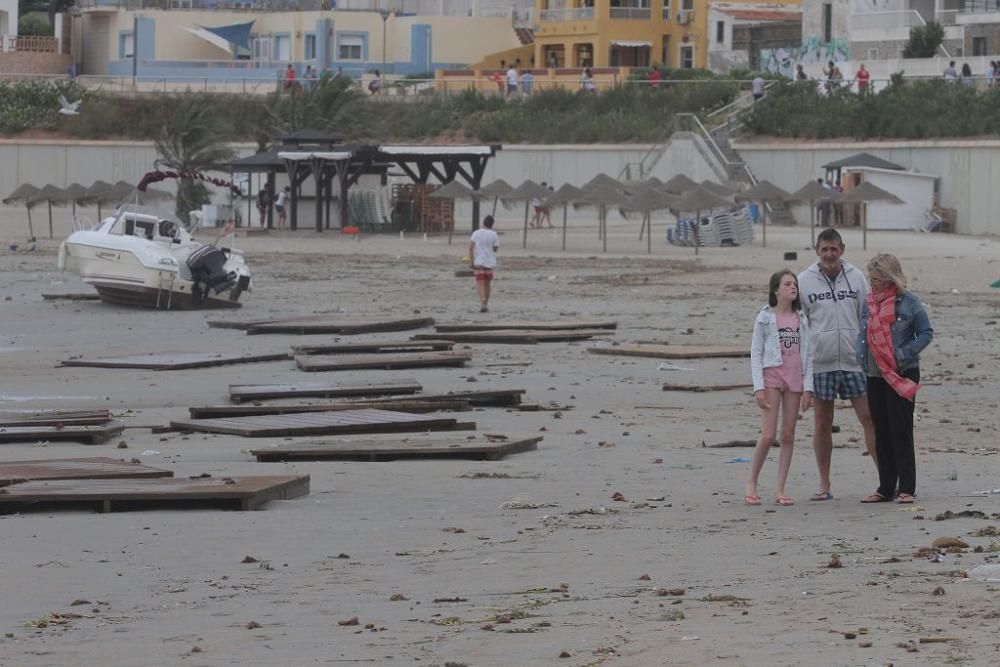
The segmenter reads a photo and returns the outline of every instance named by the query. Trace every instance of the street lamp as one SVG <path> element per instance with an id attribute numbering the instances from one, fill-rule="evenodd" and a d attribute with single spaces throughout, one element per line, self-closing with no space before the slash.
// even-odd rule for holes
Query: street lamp
<path id="1" fill-rule="evenodd" d="M 382 11 L 379 13 L 383 23 L 382 38 L 382 48 L 381 71 L 382 76 L 384 77 L 386 73 L 387 52 L 386 33 L 386 28 L 389 17 L 395 15 L 395 10 Z"/>

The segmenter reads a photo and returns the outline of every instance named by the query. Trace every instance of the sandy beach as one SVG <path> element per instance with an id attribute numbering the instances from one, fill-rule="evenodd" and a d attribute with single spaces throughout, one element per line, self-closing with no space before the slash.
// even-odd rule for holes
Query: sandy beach
<path id="1" fill-rule="evenodd" d="M 847 229 L 845 259 L 862 267 L 876 250 L 894 251 L 929 309 L 936 335 L 921 364 L 925 386 L 917 399 L 917 505 L 858 504 L 877 484 L 853 411 L 837 410 L 831 502 L 808 502 L 818 483 L 812 450 L 812 412 L 800 420 L 787 491 L 797 504 L 779 508 L 770 501 L 777 464 L 769 459 L 761 478 L 762 507 L 742 504 L 750 449 L 704 447 L 729 440 L 757 438 L 759 413 L 748 389 L 703 393 L 662 391 L 663 383 L 750 382 L 747 359 L 663 360 L 590 354 L 586 348 L 620 343 L 747 344 L 772 271 L 785 266 L 798 270 L 814 261 L 808 228 L 770 228 L 767 247 L 690 249 L 665 245 L 663 221 L 656 224 L 652 257 L 638 238 L 638 222 L 612 218 L 608 254 L 602 253 L 593 220 L 572 220 L 566 253 L 555 230 L 532 230 L 524 251 L 515 212 L 496 223 L 503 235 L 491 313 L 479 314 L 472 278 L 455 278 L 468 244 L 465 230 L 449 246 L 446 238 L 350 237 L 306 231 L 239 238 L 256 282 L 240 311 L 150 312 L 90 302 L 44 302 L 41 293 L 89 291 L 77 276 L 56 271 L 57 241 L 70 230 L 61 210 L 54 241 L 40 239 L 37 251 L 26 252 L 24 211 L 3 207 L 0 223 L 0 409 L 109 408 L 125 422 L 124 449 L 59 442 L 0 444 L 2 461 L 109 455 L 173 469 L 176 476 L 301 473 L 311 475 L 310 496 L 271 503 L 259 511 L 165 510 L 100 514 L 82 509 L 0 515 L 0 663 L 3 667 L 219 665 L 653 666 L 658 665 L 996 665 L 999 659 L 997 584 L 965 577 L 973 567 L 1000 561 L 1000 515 L 1000 484 L 998 431 L 1000 300 L 1000 244 L 997 239 L 897 232 L 870 233 L 863 252 L 860 231 Z M 446 460 L 380 462 L 257 463 L 246 450 L 285 441 L 149 431 L 186 414 L 189 406 L 226 404 L 228 384 L 320 380 L 415 377 L 427 392 L 516 387 L 547 409 L 532 413 L 485 407 L 458 415 L 477 422 L 479 432 L 545 436 L 538 449 L 494 462 Z M 207 319 L 262 319 L 313 313 L 499 322 L 510 319 L 611 319 L 619 323 L 611 340 L 525 345 L 455 345 L 474 356 L 467 368 L 303 374 L 290 360 L 168 372 L 56 367 L 67 357 L 194 351 L 282 352 L 295 345 L 336 341 L 338 336 L 245 335 L 243 331 L 208 328 Z M 970 546 L 935 563 L 916 553 L 940 537 L 958 537 Z M 978 511 L 985 516 L 934 520 L 945 512 Z M 408 331 L 340 340 L 409 337 Z"/>

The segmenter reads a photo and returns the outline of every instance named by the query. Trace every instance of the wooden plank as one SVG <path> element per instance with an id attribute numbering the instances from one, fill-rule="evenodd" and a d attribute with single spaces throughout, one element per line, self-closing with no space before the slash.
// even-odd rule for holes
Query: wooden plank
<path id="1" fill-rule="evenodd" d="M 306 413 L 171 421 L 170 425 L 179 430 L 235 435 L 246 437 L 262 437 L 401 432 L 440 430 L 453 430 L 458 422 L 455 418 L 406 413 L 375 409 L 361 409 L 348 411 Z"/>
<path id="2" fill-rule="evenodd" d="M 319 404 L 237 405 L 190 407 L 189 414 L 192 419 L 208 419 L 224 417 L 287 414 L 311 412 L 326 412 L 374 408 L 413 413 L 425 413 L 443 411 L 467 411 L 471 409 L 470 401 L 461 399 L 425 401 L 418 398 L 405 398 L 403 399 L 391 399 L 344 401 Z"/>
<path id="3" fill-rule="evenodd" d="M 42 297 L 44 301 L 55 301 L 59 300 L 78 301 L 95 301 L 100 300 L 100 295 L 95 292 L 91 292 L 87 293 L 63 293 L 59 294 L 51 293 L 43 293 Z"/>
<path id="4" fill-rule="evenodd" d="M 14 426 L 0 427 L 0 442 L 33 442 L 41 440 L 68 440 L 84 442 L 88 444 L 100 444 L 122 433 L 124 425 L 119 422 L 111 422 L 101 425 L 38 426 Z"/>
<path id="5" fill-rule="evenodd" d="M 464 322 L 436 325 L 435 329 L 440 332 L 484 331 L 517 329 L 522 330 L 556 331 L 562 330 L 603 329 L 617 329 L 617 321 L 567 320 L 550 321 L 528 320 L 512 320 L 494 323 Z"/>
<path id="6" fill-rule="evenodd" d="M 750 356 L 749 346 L 705 345 L 672 345 L 645 344 L 641 345 L 624 345 L 611 347 L 587 348 L 590 353 L 618 356 L 633 356 L 672 359 L 716 358 L 737 358 Z"/>
<path id="7" fill-rule="evenodd" d="M 275 323 L 290 322 L 301 322 L 313 320 L 317 320 L 329 318 L 329 314 L 317 314 L 292 317 L 276 318 L 269 319 L 244 321 L 223 320 L 208 320 L 207 325 L 211 328 L 216 328 L 245 330 L 253 326 Z"/>
<path id="8" fill-rule="evenodd" d="M 64 360 L 60 362 L 61 366 L 109 368 L 126 369 L 173 370 L 199 368 L 226 365 L 292 359 L 291 355 L 286 353 L 251 354 L 239 353 L 190 352 L 183 353 L 152 353 L 100 358 L 83 358 Z"/>
<path id="9" fill-rule="evenodd" d="M 38 426 L 97 425 L 107 423 L 113 419 L 111 412 L 107 409 L 89 410 L 54 410 L 0 410 L 0 427 L 9 426 Z"/>
<path id="10" fill-rule="evenodd" d="M 666 383 L 662 386 L 664 391 L 709 392 L 751 388 L 754 387 L 752 383 L 721 384 L 707 385 L 682 385 Z"/>
<path id="11" fill-rule="evenodd" d="M 392 370 L 392 369 L 464 366 L 471 358 L 470 354 L 445 351 L 434 351 L 430 352 L 407 352 L 395 354 L 373 354 L 337 355 L 329 357 L 299 356 L 295 358 L 297 366 L 301 370 L 309 372 L 372 369 Z"/>
<path id="12" fill-rule="evenodd" d="M 595 336 L 613 335 L 613 331 L 604 329 L 558 330 L 552 331 L 519 329 L 460 332 L 440 332 L 432 334 L 417 334 L 411 337 L 415 340 L 421 340 L 425 338 L 438 338 L 445 339 L 458 343 L 534 344 L 544 342 L 562 342 L 591 339 Z"/>
<path id="13" fill-rule="evenodd" d="M 414 458 L 463 458 L 497 460 L 510 454 L 537 449 L 537 445 L 543 438 L 539 436 L 520 437 L 496 435 L 483 435 L 463 437 L 444 437 L 433 435 L 418 435 L 401 438 L 349 439 L 295 443 L 282 443 L 274 447 L 251 450 L 251 454 L 260 462 L 281 461 L 324 461 L 347 460 L 380 461 Z"/>
<path id="14" fill-rule="evenodd" d="M 341 316 L 325 319 L 303 320 L 287 322 L 271 322 L 252 325 L 246 328 L 247 334 L 294 334 L 298 335 L 315 334 L 327 334 L 354 335 L 366 333 L 403 331 L 432 326 L 434 322 L 433 318 L 384 319 L 368 318 L 346 318 Z"/>
<path id="15" fill-rule="evenodd" d="M 320 345 L 310 345 L 292 346 L 292 352 L 296 355 L 324 355 L 362 353 L 388 353 L 408 351 L 432 351 L 451 350 L 454 345 L 453 341 L 432 339 L 357 342 Z"/>
<path id="16" fill-rule="evenodd" d="M 283 476 L 275 475 L 185 479 L 169 478 L 149 479 L 54 480 L 25 482 L 0 489 L 0 508 L 18 510 L 34 504 L 94 504 L 100 512 L 175 505 L 203 507 L 207 504 L 227 509 L 251 510 L 270 500 L 298 498 L 309 493 L 309 476 Z"/>
<path id="17" fill-rule="evenodd" d="M 66 479 L 151 478 L 168 477 L 174 476 L 172 471 L 147 466 L 137 463 L 105 457 L 10 461 L 0 463 L 0 487 L 27 481 Z"/>
<path id="18" fill-rule="evenodd" d="M 413 394 L 421 390 L 422 386 L 414 379 L 390 379 L 379 381 L 366 381 L 290 384 L 263 384 L 229 385 L 230 400 L 235 403 L 252 400 L 261 400 L 281 398 L 304 398 L 308 397 L 329 398 Z"/>

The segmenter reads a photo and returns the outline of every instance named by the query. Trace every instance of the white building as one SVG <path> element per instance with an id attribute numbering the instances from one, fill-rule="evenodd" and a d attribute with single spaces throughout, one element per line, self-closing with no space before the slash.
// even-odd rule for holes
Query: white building
<path id="1" fill-rule="evenodd" d="M 17 35 L 18 29 L 19 15 L 18 0 L 0 0 L 0 37 L 5 43 L 8 36 L 13 36 Z M 6 44 L 0 46 L 0 50 L 5 50 Z"/>

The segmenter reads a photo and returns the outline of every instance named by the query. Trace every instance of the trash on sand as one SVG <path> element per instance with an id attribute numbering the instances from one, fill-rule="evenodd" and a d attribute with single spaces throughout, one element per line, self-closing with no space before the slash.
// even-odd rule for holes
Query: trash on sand
<path id="1" fill-rule="evenodd" d="M 746 457 L 735 457 L 731 459 L 726 461 L 726 463 L 750 463 L 752 458 Z"/>
<path id="2" fill-rule="evenodd" d="M 694 368 L 686 367 L 675 364 L 668 362 L 663 362 L 658 365 L 657 370 L 662 371 L 694 371 Z"/>
<path id="3" fill-rule="evenodd" d="M 161 453 L 157 450 L 146 450 L 141 453 L 142 456 L 147 456 L 158 455 Z"/>
<path id="4" fill-rule="evenodd" d="M 501 504 L 499 509 L 506 510 L 536 509 L 552 507 L 558 507 L 558 503 L 536 503 L 523 500 L 518 498 L 514 498 Z"/>

